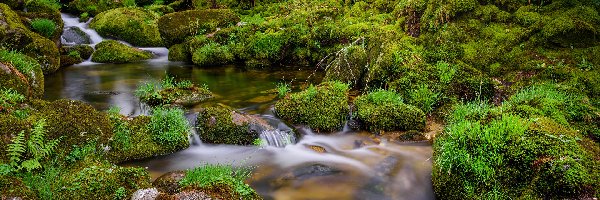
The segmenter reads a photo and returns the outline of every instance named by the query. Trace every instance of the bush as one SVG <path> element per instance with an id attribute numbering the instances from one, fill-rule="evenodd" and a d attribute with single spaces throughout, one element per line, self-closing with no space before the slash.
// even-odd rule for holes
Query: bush
<path id="1" fill-rule="evenodd" d="M 301 123 L 309 125 L 313 129 L 320 131 L 335 131 L 342 127 L 348 113 L 348 104 L 347 100 L 348 90 L 348 85 L 340 82 L 324 82 L 316 87 L 311 85 L 310 87 L 303 91 L 289 95 L 277 102 L 275 108 L 277 115 L 286 120 L 292 121 L 294 123 Z"/>
<path id="2" fill-rule="evenodd" d="M 250 177 L 250 170 L 242 169 L 238 169 L 234 170 L 231 166 L 219 165 L 204 165 L 187 171 L 185 177 L 178 183 L 183 187 L 198 187 L 207 193 L 216 197 L 220 197 L 223 199 L 242 199 L 246 200 L 255 199 L 263 199 L 247 184 L 243 182 Z"/>
<path id="3" fill-rule="evenodd" d="M 50 38 L 54 35 L 56 28 L 56 23 L 53 21 L 49 19 L 35 19 L 31 21 L 31 26 L 34 31 L 44 36 L 45 37 Z"/>
<path id="4" fill-rule="evenodd" d="M 419 109 L 410 105 L 404 104 L 400 95 L 393 91 L 377 90 L 366 95 L 360 96 L 355 99 L 355 103 L 357 110 L 355 115 L 362 121 L 369 130 L 374 131 L 412 130 L 423 130 L 425 126 L 425 114 Z"/>
<path id="5" fill-rule="evenodd" d="M 189 123 L 185 117 L 183 110 L 176 108 L 165 108 L 159 107 L 154 109 L 153 108 L 151 119 L 148 128 L 152 137 L 153 141 L 167 149 L 172 150 L 179 149 L 183 146 L 189 146 L 189 139 L 190 127 Z"/>

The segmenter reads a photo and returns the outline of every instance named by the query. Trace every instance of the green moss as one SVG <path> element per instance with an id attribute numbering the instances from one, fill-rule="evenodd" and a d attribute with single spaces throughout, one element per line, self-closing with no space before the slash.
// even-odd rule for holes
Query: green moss
<path id="1" fill-rule="evenodd" d="M 42 35 L 48 38 L 51 38 L 54 34 L 56 29 L 56 25 L 54 21 L 47 19 L 34 19 L 31 23 L 31 28 L 32 26 L 33 30 Z"/>
<path id="2" fill-rule="evenodd" d="M 198 113 L 196 127 L 199 135 L 203 142 L 219 144 L 226 144 L 249 145 L 258 137 L 259 132 L 250 128 L 250 126 L 256 125 L 267 126 L 261 121 L 252 117 L 247 116 L 227 107 L 209 107 L 202 110 Z"/>
<path id="3" fill-rule="evenodd" d="M 280 100 L 276 103 L 275 108 L 277 115 L 283 119 L 288 120 L 294 123 L 299 123 L 306 124 L 316 131 L 334 131 L 339 129 L 343 124 L 348 113 L 348 85 L 340 82 L 324 82 L 317 86 L 311 86 L 302 92 L 294 93 Z"/>
<path id="4" fill-rule="evenodd" d="M 168 57 L 169 61 L 191 61 L 191 55 L 187 49 L 186 48 L 185 44 L 175 44 L 169 48 L 169 52 Z"/>
<path id="5" fill-rule="evenodd" d="M 184 81 L 176 82 L 173 77 L 167 77 L 162 80 L 160 84 L 154 83 L 147 83 L 138 87 L 135 94 L 143 102 L 151 106 L 159 106 L 175 104 L 175 105 L 190 106 L 196 105 L 208 99 L 213 97 L 211 92 L 206 87 L 199 87 L 195 85 L 188 80 Z"/>
<path id="6" fill-rule="evenodd" d="M 230 51 L 229 46 L 221 46 L 215 43 L 209 43 L 193 51 L 192 58 L 193 63 L 198 66 L 210 66 L 227 64 L 233 62 L 234 56 Z"/>
<path id="7" fill-rule="evenodd" d="M 148 171 L 142 168 L 126 167 L 120 167 L 115 165 L 103 163 L 88 163 L 88 165 L 72 170 L 65 181 L 66 185 L 59 189 L 60 193 L 53 198 L 60 199 L 85 199 L 89 198 L 98 199 L 105 199 L 110 200 L 115 199 L 122 194 L 118 193 L 119 190 L 126 190 L 126 195 L 128 196 L 139 189 L 142 189 L 151 187 Z"/>
<path id="8" fill-rule="evenodd" d="M 30 31 L 26 26 L 22 24 L 19 16 L 6 5 L 4 4 L 0 4 L 0 10 L 3 14 L 0 18 L 0 38 L 5 38 L 0 41 L 0 46 L 10 49 L 19 49 L 25 54 L 37 60 L 41 66 L 44 74 L 52 73 L 60 67 L 59 62 L 59 54 L 58 49 L 54 43 L 50 40 Z"/>
<path id="9" fill-rule="evenodd" d="M 158 18 L 152 13 L 146 10 L 139 8 L 117 8 L 100 13 L 94 18 L 90 24 L 90 27 L 96 30 L 100 34 L 104 36 L 113 37 L 127 42 L 135 46 L 162 46 L 162 40 L 158 29 L 157 20 Z"/>
<path id="10" fill-rule="evenodd" d="M 69 149 L 74 145 L 83 145 L 93 141 L 98 141 L 99 144 L 107 144 L 112 134 L 112 126 L 107 114 L 96 110 L 91 106 L 82 102 L 70 100 L 58 100 L 51 102 L 39 100 L 35 100 L 31 104 L 35 111 L 30 118 L 36 120 L 41 119 L 45 119 L 47 125 L 46 130 L 48 131 L 46 135 L 47 139 L 56 139 L 62 137 L 60 145 L 65 147 L 65 151 Z"/>
<path id="11" fill-rule="evenodd" d="M 102 12 L 113 9 L 125 6 L 123 2 L 125 1 L 121 0 L 117 1 L 111 0 L 71 0 L 67 5 L 66 11 L 67 10 L 77 14 L 84 13 L 88 13 L 95 16 L 96 15 Z"/>
<path id="12" fill-rule="evenodd" d="M 126 45 L 114 40 L 106 40 L 96 45 L 96 51 L 92 55 L 92 62 L 111 63 L 122 63 L 135 62 L 152 58 L 153 57 L 152 53 L 148 52 L 135 48 Z"/>
<path id="13" fill-rule="evenodd" d="M 0 150 L 5 151 L 7 146 L 11 143 L 12 138 L 22 131 L 29 133 L 33 123 L 31 120 L 21 119 L 10 114 L 0 113 L 0 129 L 1 137 L 0 143 L 3 148 Z M 9 157 L 5 152 L 0 155 L 0 160 L 4 162 L 1 163 L 8 163 Z"/>
<path id="14" fill-rule="evenodd" d="M 246 200 L 263 199 L 256 193 L 257 192 L 244 182 L 244 181 L 250 177 L 250 171 L 243 169 L 234 169 L 230 166 L 212 165 L 207 165 L 199 167 L 187 171 L 184 178 L 179 181 L 179 184 L 184 188 L 199 188 L 199 190 L 218 198 L 225 199 L 242 199 Z"/>
<path id="15" fill-rule="evenodd" d="M 167 47 L 184 42 L 184 39 L 189 36 L 193 36 L 202 33 L 209 33 L 213 31 L 218 27 L 223 27 L 233 25 L 238 22 L 239 19 L 234 12 L 228 9 L 212 9 L 208 10 L 192 10 L 167 14 L 158 19 L 158 25 L 160 33 Z"/>
<path id="16" fill-rule="evenodd" d="M 423 130 L 425 126 L 425 114 L 421 110 L 414 106 L 404 104 L 400 95 L 392 91 L 378 90 L 356 98 L 354 102 L 356 106 L 356 117 L 361 120 L 370 131 L 383 131 L 406 130 Z"/>
<path id="17" fill-rule="evenodd" d="M 146 126 L 149 130 L 152 140 L 163 148 L 169 152 L 174 152 L 174 151 L 186 148 L 189 146 L 189 136 L 191 128 L 187 120 L 184 116 L 183 110 L 176 108 L 154 108 L 152 111 L 152 115 L 150 119 L 150 123 Z"/>
<path id="18" fill-rule="evenodd" d="M 0 85 L 0 89 L 4 88 L 6 89 L 11 88 L 28 97 L 38 98 L 42 96 L 44 92 L 44 79 L 41 67 L 35 60 L 30 57 L 18 52 L 12 51 L 0 50 L 0 81 L 4 84 Z"/>
<path id="19" fill-rule="evenodd" d="M 26 199 L 37 199 L 37 195 L 28 187 L 27 187 L 19 177 L 1 175 L 0 178 L 0 196 L 1 198 L 12 199 L 13 197 L 17 198 Z"/>

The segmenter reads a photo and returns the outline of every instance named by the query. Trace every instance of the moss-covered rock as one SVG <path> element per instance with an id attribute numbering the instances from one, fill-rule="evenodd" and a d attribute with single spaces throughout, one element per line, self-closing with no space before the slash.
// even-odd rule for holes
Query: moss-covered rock
<path id="1" fill-rule="evenodd" d="M 117 199 L 127 199 L 131 194 L 139 189 L 147 188 L 151 187 L 148 171 L 142 168 L 132 167 L 122 167 L 102 162 L 93 162 L 77 168 L 70 171 L 69 176 L 65 177 L 65 185 L 61 188 L 57 190 L 61 191 L 53 198 L 60 199 L 104 199 L 108 200 Z"/>
<path id="2" fill-rule="evenodd" d="M 75 14 L 88 13 L 94 16 L 100 13 L 108 10 L 126 6 L 123 4 L 126 0 L 73 0 L 64 5 L 67 6 L 63 9 Z"/>
<path id="3" fill-rule="evenodd" d="M 152 58 L 153 54 L 149 52 L 145 51 L 126 45 L 114 40 L 106 40 L 96 45 L 96 51 L 92 55 L 92 62 L 109 63 L 122 63 L 135 62 Z"/>
<path id="4" fill-rule="evenodd" d="M 91 21 L 90 26 L 103 36 L 116 38 L 127 42 L 134 46 L 140 46 L 144 47 L 151 46 L 162 46 L 162 40 L 158 29 L 157 20 L 157 16 L 150 12 L 141 8 L 118 8 L 106 11 L 99 14 Z"/>
<path id="5" fill-rule="evenodd" d="M 94 51 L 93 47 L 86 45 L 75 45 L 77 46 L 62 47 L 61 50 L 61 67 L 72 66 L 70 65 L 78 64 L 90 58 Z"/>
<path id="6" fill-rule="evenodd" d="M 177 105 L 186 106 L 193 106 L 213 97 L 211 92 L 207 88 L 199 87 L 188 81 L 175 82 L 172 77 L 165 77 L 160 84 L 154 83 L 148 83 L 139 87 L 134 94 L 139 97 L 141 101 L 151 106 Z"/>
<path id="7" fill-rule="evenodd" d="M 7 113 L 0 113 L 0 143 L 3 147 L 7 147 L 8 144 L 10 144 L 14 136 L 15 136 L 22 131 L 29 132 L 32 126 L 31 120 L 22 119 Z M 5 153 L 0 155 L 0 161 L 7 163 L 9 162 L 9 156 Z M 5 148 L 1 150 L 6 150 Z"/>
<path id="8" fill-rule="evenodd" d="M 36 193 L 32 191 L 29 187 L 27 187 L 19 177 L 2 175 L 1 177 L 0 175 L 0 199 L 37 199 L 37 197 Z"/>
<path id="9" fill-rule="evenodd" d="M 416 107 L 409 105 L 403 103 L 400 95 L 392 91 L 387 91 L 381 90 L 372 92 L 366 95 L 360 96 L 355 99 L 354 103 L 356 107 L 356 115 L 370 131 L 384 131 L 407 130 L 423 130 L 425 127 L 425 113 Z"/>
<path id="10" fill-rule="evenodd" d="M 68 100 L 58 100 L 51 102 L 40 100 L 35 100 L 30 104 L 34 109 L 30 118 L 35 121 L 42 119 L 46 119 L 47 129 L 46 137 L 49 139 L 56 139 L 60 138 L 61 144 L 65 149 L 69 149 L 74 145 L 83 145 L 95 140 L 100 145 L 106 145 L 112 134 L 112 125 L 106 113 L 98 111 L 91 106 L 80 101 Z"/>
<path id="11" fill-rule="evenodd" d="M 176 136 L 180 142 L 173 145 L 165 145 L 158 142 L 153 137 L 152 129 L 150 128 L 152 121 L 152 116 L 140 116 L 130 119 L 120 115 L 115 115 L 111 114 L 111 119 L 114 129 L 114 134 L 110 143 L 109 144 L 111 148 L 107 153 L 107 157 L 113 162 L 118 163 L 131 160 L 136 160 L 169 154 L 179 150 L 186 149 L 189 145 L 187 131 L 180 133 Z M 167 124 L 163 124 L 164 128 L 169 128 Z"/>
<path id="12" fill-rule="evenodd" d="M 191 61 L 191 55 L 187 50 L 185 45 L 183 44 L 175 44 L 169 48 L 169 52 L 168 57 L 169 61 Z"/>
<path id="13" fill-rule="evenodd" d="M 263 130 L 274 129 L 263 120 L 254 116 L 243 114 L 227 107 L 209 107 L 203 109 L 198 113 L 196 125 L 197 131 L 203 142 L 219 144 L 228 144 L 249 145 L 256 139 Z"/>
<path id="14" fill-rule="evenodd" d="M 167 14 L 158 19 L 158 27 L 162 38 L 166 46 L 170 46 L 184 42 L 185 38 L 189 36 L 193 36 L 201 33 L 200 31 L 204 30 L 202 33 L 208 33 L 214 31 L 217 27 L 221 27 L 233 25 L 239 21 L 239 17 L 231 10 L 227 9 L 210 9 L 208 10 L 192 10 Z"/>
<path id="15" fill-rule="evenodd" d="M 39 98 L 43 96 L 44 90 L 44 76 L 40 65 L 33 59 L 20 53 L 12 51 L 0 50 L 0 82 L 2 82 L 0 89 L 7 89 L 11 88 L 25 96 L 33 98 Z"/>
<path id="16" fill-rule="evenodd" d="M 10 49 L 19 49 L 29 56 L 37 60 L 41 66 L 44 74 L 49 74 L 54 72 L 60 67 L 59 52 L 57 47 L 54 42 L 31 31 L 21 22 L 20 17 L 5 4 L 0 4 L 0 12 L 4 14 L 0 16 L 0 39 L 0 46 Z"/>
<path id="17" fill-rule="evenodd" d="M 317 86 L 311 86 L 303 91 L 286 96 L 285 98 L 278 101 L 275 106 L 275 110 L 278 116 L 286 120 L 296 123 L 306 124 L 318 131 L 334 131 L 341 128 L 348 114 L 348 85 L 338 82 L 324 82 Z"/>
<path id="18" fill-rule="evenodd" d="M 217 43 L 209 43 L 193 51 L 192 58 L 193 63 L 198 66 L 207 66 L 222 65 L 227 64 L 233 62 L 234 56 L 230 51 L 229 47 L 216 44 Z"/>

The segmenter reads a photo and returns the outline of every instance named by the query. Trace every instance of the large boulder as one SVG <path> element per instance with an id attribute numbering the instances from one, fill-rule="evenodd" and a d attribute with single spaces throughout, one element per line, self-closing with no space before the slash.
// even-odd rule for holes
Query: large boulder
<path id="1" fill-rule="evenodd" d="M 139 8 L 131 8 L 119 8 L 106 11 L 99 14 L 91 21 L 90 26 L 103 36 L 108 37 L 113 37 L 127 42 L 135 46 L 142 46 L 146 47 L 151 46 L 162 46 L 162 42 L 156 21 L 158 17 L 149 11 Z"/>
<path id="2" fill-rule="evenodd" d="M 103 0 L 70 0 L 63 8 L 63 10 L 76 14 L 84 13 L 88 13 L 92 15 L 96 15 L 102 12 L 115 8 L 124 7 L 124 0 L 113 0 L 109 1 Z"/>
<path id="3" fill-rule="evenodd" d="M 304 91 L 292 94 L 287 96 L 276 103 L 275 108 L 277 115 L 283 119 L 300 124 L 306 124 L 316 131 L 332 131 L 339 130 L 342 126 L 348 113 L 348 85 L 340 82 L 324 82 L 318 86 L 311 86 Z"/>
<path id="4" fill-rule="evenodd" d="M 92 55 L 92 61 L 102 63 L 124 63 L 135 62 L 152 58 L 153 54 L 149 52 L 134 48 L 114 40 L 106 40 L 96 45 L 96 51 Z"/>
<path id="5" fill-rule="evenodd" d="M 90 36 L 83 31 L 78 27 L 70 26 L 72 27 L 66 27 L 63 31 L 63 33 L 61 37 L 62 39 L 62 43 L 65 44 L 73 45 L 86 44 L 91 44 L 92 42 Z"/>
<path id="6" fill-rule="evenodd" d="M 228 144 L 249 145 L 256 139 L 262 131 L 273 129 L 267 122 L 257 117 L 240 113 L 228 107 L 221 106 L 219 107 L 211 107 L 205 108 L 198 113 L 196 125 L 197 131 L 203 142 L 219 144 Z"/>
<path id="7" fill-rule="evenodd" d="M 8 51 L 4 50 L 0 50 L 0 84 L 1 82 L 0 89 L 7 89 L 11 88 L 25 96 L 35 98 L 41 98 L 44 93 L 44 78 L 41 67 L 35 60 L 27 56 L 17 52 Z"/>
<path id="8" fill-rule="evenodd" d="M 49 39 L 43 37 L 38 34 L 31 31 L 22 23 L 19 16 L 10 7 L 5 4 L 0 4 L 0 29 L 0 46 L 10 49 L 18 49 L 24 51 L 22 52 L 38 61 L 42 68 L 43 74 L 49 74 L 55 72 L 60 66 L 59 51 L 55 43 Z"/>
<path id="9" fill-rule="evenodd" d="M 214 31 L 218 27 L 234 25 L 239 21 L 239 17 L 231 10 L 227 9 L 211 9 L 207 10 L 192 10 L 167 14 L 158 19 L 158 27 L 162 38 L 166 46 L 169 47 L 175 44 L 183 43 L 186 37 L 204 33 L 208 33 Z"/>
<path id="10" fill-rule="evenodd" d="M 356 117 L 358 117 L 370 131 L 385 131 L 408 130 L 424 130 L 426 118 L 424 112 L 415 106 L 404 104 L 400 95 L 392 91 L 379 90 L 356 98 L 354 102 L 356 106 Z"/>

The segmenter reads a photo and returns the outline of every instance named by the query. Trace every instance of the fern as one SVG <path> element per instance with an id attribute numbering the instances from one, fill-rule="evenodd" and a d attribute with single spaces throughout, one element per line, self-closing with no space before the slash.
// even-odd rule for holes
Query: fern
<path id="1" fill-rule="evenodd" d="M 11 141 L 12 143 L 8 145 L 8 149 L 7 150 L 10 157 L 11 165 L 19 169 L 23 169 L 30 171 L 37 169 L 42 168 L 41 161 L 52 154 L 59 143 L 59 139 L 49 141 L 45 142 L 45 135 L 46 131 L 44 127 L 46 126 L 45 120 L 41 119 L 35 123 L 30 135 L 29 139 L 25 142 L 25 134 L 23 130 Z M 20 161 L 25 160 L 22 162 Z"/>
<path id="2" fill-rule="evenodd" d="M 22 131 L 20 133 L 11 140 L 11 144 L 8 144 L 8 150 L 7 148 L 8 155 L 10 158 L 11 165 L 16 166 L 21 160 L 21 158 L 25 155 L 22 155 L 26 152 L 25 141 L 25 133 L 26 132 Z"/>

